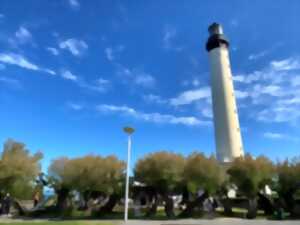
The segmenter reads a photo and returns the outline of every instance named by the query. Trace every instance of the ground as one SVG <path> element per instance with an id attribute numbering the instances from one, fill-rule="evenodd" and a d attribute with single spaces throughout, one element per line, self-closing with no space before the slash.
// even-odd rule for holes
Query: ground
<path id="1" fill-rule="evenodd" d="M 217 219 L 208 220 L 204 219 L 199 219 L 177 220 L 172 221 L 170 220 L 159 221 L 135 220 L 131 220 L 125 225 L 241 225 L 239 224 L 248 225 L 299 225 L 300 221 L 298 220 L 275 221 L 262 219 L 251 220 L 231 218 L 219 218 Z M 57 221 L 35 220 L 20 220 L 0 219 L 0 225 L 8 224 L 13 225 L 29 224 L 46 225 L 103 225 L 124 225 L 125 223 L 121 221 L 62 221 Z"/>

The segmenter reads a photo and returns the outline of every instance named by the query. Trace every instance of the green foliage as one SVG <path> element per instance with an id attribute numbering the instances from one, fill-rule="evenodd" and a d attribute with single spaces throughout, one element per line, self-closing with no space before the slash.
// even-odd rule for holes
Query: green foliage
<path id="1" fill-rule="evenodd" d="M 293 159 L 295 160 L 289 161 L 287 160 L 282 163 L 279 163 L 277 166 L 278 183 L 277 188 L 278 194 L 281 195 L 292 194 L 292 195 L 296 193 L 299 188 L 300 190 L 300 161 L 297 159 Z"/>
<path id="2" fill-rule="evenodd" d="M 31 155 L 30 152 L 23 143 L 17 142 L 9 138 L 4 145 L 3 152 L 1 153 L 0 164 L 0 183 L 1 191 L 10 193 L 13 197 L 25 199 L 28 199 L 32 197 L 34 186 L 34 182 L 36 178 L 40 172 L 40 165 L 39 161 L 41 160 L 43 156 L 40 152 Z"/>
<path id="3" fill-rule="evenodd" d="M 182 181 L 185 162 L 185 160 L 182 155 L 164 151 L 153 153 L 145 156 L 144 158 L 139 160 L 136 165 L 134 173 L 137 180 L 149 186 L 156 188 L 159 192 L 164 193 L 169 191 L 173 191 Z"/>
<path id="4" fill-rule="evenodd" d="M 267 184 L 271 183 L 273 178 L 275 174 L 275 169 L 273 164 L 268 158 L 261 156 L 253 159 L 250 155 L 247 155 L 243 158 L 238 158 L 234 160 L 227 172 L 230 177 L 230 181 L 236 185 L 241 193 L 248 197 L 255 197 L 259 190 Z"/>
<path id="5" fill-rule="evenodd" d="M 225 177 L 223 171 L 218 162 L 213 156 L 207 158 L 204 154 L 195 152 L 190 155 L 186 160 L 184 171 L 184 175 L 183 176 L 189 192 L 195 193 L 201 188 L 205 190 L 210 194 L 215 193 L 223 182 Z"/>
<path id="6" fill-rule="evenodd" d="M 124 176 L 125 164 L 124 162 L 119 160 L 114 156 L 103 157 L 99 156 L 93 156 L 91 155 L 73 159 L 64 158 L 60 158 L 53 161 L 49 168 L 49 178 L 51 182 L 53 187 L 57 189 L 62 188 L 66 188 L 70 190 L 74 190 L 78 191 L 82 193 L 86 191 L 98 191 L 107 194 L 117 193 L 121 191 L 122 184 Z"/>

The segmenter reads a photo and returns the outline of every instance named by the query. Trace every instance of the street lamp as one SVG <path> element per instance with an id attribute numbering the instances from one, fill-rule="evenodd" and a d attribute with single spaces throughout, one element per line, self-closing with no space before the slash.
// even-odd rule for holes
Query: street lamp
<path id="1" fill-rule="evenodd" d="M 129 176 L 130 164 L 131 146 L 131 136 L 134 132 L 135 130 L 133 128 L 129 127 L 125 127 L 124 126 L 123 131 L 128 134 L 128 143 L 127 160 L 126 178 L 125 201 L 125 206 L 124 219 L 126 223 L 128 219 L 128 207 L 129 189 Z"/>

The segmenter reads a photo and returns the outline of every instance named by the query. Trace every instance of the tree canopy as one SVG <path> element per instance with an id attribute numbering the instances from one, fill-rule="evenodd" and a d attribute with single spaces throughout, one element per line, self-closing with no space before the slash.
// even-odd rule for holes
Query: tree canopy
<path id="1" fill-rule="evenodd" d="M 36 178 L 41 171 L 40 162 L 43 156 L 41 152 L 38 152 L 32 155 L 23 143 L 8 139 L 4 144 L 3 150 L 0 157 L 0 181 L 1 191 L 9 193 L 13 196 L 19 198 L 19 197 L 26 198 L 31 198 L 34 187 L 34 183 Z"/>
<path id="2" fill-rule="evenodd" d="M 149 186 L 156 188 L 158 192 L 165 193 L 172 191 L 182 182 L 185 160 L 183 156 L 179 154 L 174 153 L 165 151 L 158 152 L 152 153 L 137 161 L 134 173 L 135 175 L 135 179 Z"/>
<path id="3" fill-rule="evenodd" d="M 224 180 L 224 175 L 223 170 L 220 166 L 217 160 L 212 156 L 208 158 L 203 154 L 195 152 L 187 157 L 184 170 L 183 176 L 189 192 L 196 193 L 199 189 L 203 189 L 209 193 L 215 193 L 220 186 Z"/>

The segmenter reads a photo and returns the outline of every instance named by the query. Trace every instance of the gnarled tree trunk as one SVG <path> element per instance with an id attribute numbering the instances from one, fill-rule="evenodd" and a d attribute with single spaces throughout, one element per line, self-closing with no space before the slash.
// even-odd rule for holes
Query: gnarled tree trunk
<path id="1" fill-rule="evenodd" d="M 182 217 L 189 217 L 193 215 L 194 208 L 202 204 L 207 197 L 208 197 L 208 193 L 206 192 L 205 192 L 200 196 L 199 196 L 193 201 L 189 201 L 187 204 L 186 208 L 181 212 L 179 216 Z"/>
<path id="2" fill-rule="evenodd" d="M 258 193 L 258 198 L 259 196 L 258 203 L 264 211 L 265 215 L 271 215 L 273 214 L 275 210 L 274 203 L 271 199 L 264 195 L 265 194 Z"/>
<path id="3" fill-rule="evenodd" d="M 156 194 L 154 197 L 153 195 L 152 203 L 148 210 L 147 209 L 146 217 L 151 217 L 156 215 L 158 204 L 158 197 Z"/>
<path id="4" fill-rule="evenodd" d="M 57 211 L 62 212 L 63 212 L 69 208 L 70 206 L 68 200 L 70 190 L 66 188 L 62 188 L 58 190 L 56 190 L 57 196 L 57 202 L 56 207 Z"/>
<path id="5" fill-rule="evenodd" d="M 222 200 L 222 202 L 224 209 L 224 214 L 227 216 L 232 216 L 233 213 L 232 208 L 231 200 L 227 197 L 226 198 Z"/>
<path id="6" fill-rule="evenodd" d="M 112 213 L 113 210 L 116 205 L 120 199 L 119 195 L 113 194 L 109 196 L 109 199 L 106 204 L 99 209 L 99 214 L 102 215 L 109 213 Z"/>
<path id="7" fill-rule="evenodd" d="M 250 198 L 248 200 L 248 211 L 246 215 L 246 216 L 248 219 L 252 219 L 256 218 L 257 212 L 257 199 L 254 197 Z"/>
<path id="8" fill-rule="evenodd" d="M 172 196 L 166 195 L 164 201 L 165 199 L 165 212 L 168 218 L 173 218 L 175 217 L 174 208 L 174 202 Z"/>

